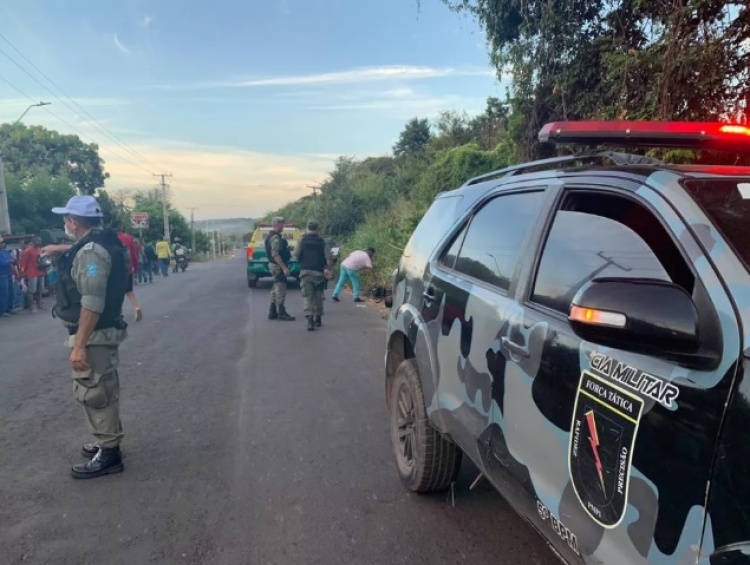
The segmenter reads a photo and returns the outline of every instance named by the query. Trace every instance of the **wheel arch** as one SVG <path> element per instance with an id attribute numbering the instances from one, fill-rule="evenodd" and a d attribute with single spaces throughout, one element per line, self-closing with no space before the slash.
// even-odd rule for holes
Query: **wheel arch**
<path id="1" fill-rule="evenodd" d="M 400 331 L 395 331 L 389 339 L 386 357 L 385 386 L 386 404 L 390 411 L 391 393 L 392 385 L 395 374 L 398 367 L 404 360 L 414 358 L 415 356 L 414 347 L 406 334 Z"/>

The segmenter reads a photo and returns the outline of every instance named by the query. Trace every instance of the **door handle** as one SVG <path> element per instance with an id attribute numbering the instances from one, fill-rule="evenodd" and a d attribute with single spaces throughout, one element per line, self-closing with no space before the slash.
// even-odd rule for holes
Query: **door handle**
<path id="1" fill-rule="evenodd" d="M 423 297 L 425 301 L 431 303 L 436 301 L 437 300 L 437 296 L 436 296 L 434 287 L 430 285 L 426 289 L 423 293 Z"/>
<path id="2" fill-rule="evenodd" d="M 504 336 L 501 340 L 502 345 L 509 353 L 523 357 L 530 357 L 530 353 L 529 349 L 525 346 L 520 345 L 514 342 L 510 339 Z"/>

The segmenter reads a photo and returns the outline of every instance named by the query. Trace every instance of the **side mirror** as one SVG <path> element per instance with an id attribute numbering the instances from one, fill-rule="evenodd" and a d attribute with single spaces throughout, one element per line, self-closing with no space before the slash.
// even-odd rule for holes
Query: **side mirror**
<path id="1" fill-rule="evenodd" d="M 715 361 L 714 356 L 708 356 L 700 353 L 699 319 L 697 309 L 692 299 L 684 289 L 672 283 L 651 279 L 598 278 L 583 286 L 573 298 L 569 318 L 573 331 L 581 338 L 593 343 L 625 350 L 667 358 L 680 364 L 697 368 Z"/>

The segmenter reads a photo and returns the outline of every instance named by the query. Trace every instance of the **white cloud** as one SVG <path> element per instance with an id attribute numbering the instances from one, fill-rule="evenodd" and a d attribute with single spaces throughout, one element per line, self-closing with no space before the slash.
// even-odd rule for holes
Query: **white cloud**
<path id="1" fill-rule="evenodd" d="M 438 95 L 417 92 L 409 88 L 397 88 L 378 92 L 345 93 L 333 98 L 329 98 L 324 102 L 313 105 L 309 109 L 320 111 L 361 111 L 366 110 L 385 114 L 389 117 L 407 119 L 416 115 L 427 117 L 436 117 L 441 111 L 450 110 L 465 111 L 470 114 L 481 112 L 484 106 L 485 99 L 481 97 L 465 97 L 454 95 Z"/>
<path id="2" fill-rule="evenodd" d="M 143 27 L 149 27 L 149 26 L 153 21 L 153 17 L 149 16 L 150 15 L 145 15 L 139 24 Z"/>
<path id="3" fill-rule="evenodd" d="M 125 54 L 129 54 L 130 50 L 119 40 L 118 35 L 119 34 L 115 33 L 114 38 L 114 42 L 119 51 Z"/>
<path id="4" fill-rule="evenodd" d="M 410 88 L 397 88 L 388 90 L 383 93 L 386 96 L 390 98 L 409 98 L 415 96 L 415 91 Z"/>
<path id="5" fill-rule="evenodd" d="M 392 65 L 386 66 L 367 67 L 313 74 L 294 75 L 238 80 L 208 82 L 183 85 L 156 85 L 146 88 L 166 90 L 216 88 L 238 88 L 290 86 L 329 85 L 352 84 L 378 81 L 415 80 L 423 80 L 450 77 L 471 76 L 492 76 L 496 73 L 491 69 L 471 67 L 436 67 L 409 65 Z"/>

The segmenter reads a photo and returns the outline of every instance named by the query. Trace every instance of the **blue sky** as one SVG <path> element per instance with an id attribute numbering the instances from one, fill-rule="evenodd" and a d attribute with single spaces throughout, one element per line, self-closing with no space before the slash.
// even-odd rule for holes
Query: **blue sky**
<path id="1" fill-rule="evenodd" d="M 0 121 L 14 121 L 32 99 L 53 102 L 49 108 L 34 108 L 23 121 L 81 135 L 99 144 L 111 178 L 107 186 L 115 190 L 148 188 L 154 184 L 150 172 L 172 171 L 173 198 L 179 209 L 197 205 L 196 218 L 255 216 L 309 192 L 305 185 L 322 181 L 337 155 L 369 156 L 388 153 L 405 122 L 413 116 L 434 118 L 440 110 L 482 111 L 486 97 L 505 93 L 490 65 L 483 33 L 473 19 L 453 13 L 438 0 L 399 0 L 212 0 L 122 0 L 115 2 L 83 0 L 3 0 L 0 11 Z M 30 77 L 2 52 L 49 86 L 21 55 L 19 51 L 101 124 L 105 131 L 55 89 L 67 106 Z"/>

